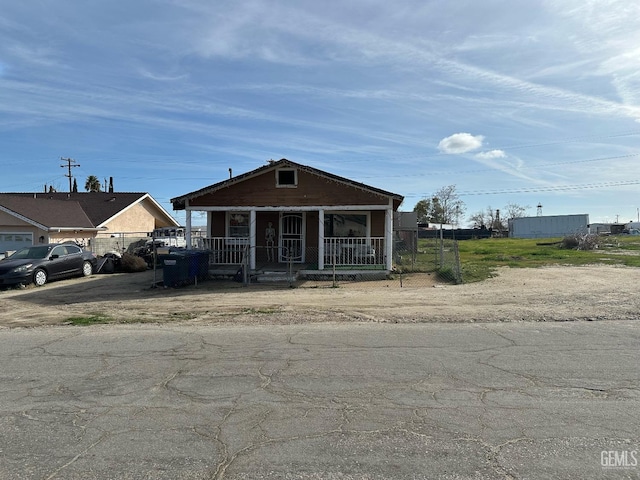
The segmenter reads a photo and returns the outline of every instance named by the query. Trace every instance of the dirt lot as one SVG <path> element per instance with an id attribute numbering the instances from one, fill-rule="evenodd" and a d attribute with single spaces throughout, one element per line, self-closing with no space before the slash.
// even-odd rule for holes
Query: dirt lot
<path id="1" fill-rule="evenodd" d="M 71 317 L 85 317 L 100 314 L 115 322 L 185 322 L 202 324 L 241 323 L 266 323 L 281 324 L 311 322 L 408 322 L 555 321 L 637 319 L 640 311 L 640 269 L 605 266 L 553 267 L 537 269 L 501 269 L 496 277 L 475 284 L 455 285 L 407 281 L 401 289 L 399 283 L 382 281 L 343 284 L 336 288 L 307 284 L 294 288 L 271 285 L 245 287 L 240 284 L 212 281 L 177 289 L 153 288 L 153 271 L 131 274 L 95 275 L 88 279 L 80 278 L 56 282 L 37 288 L 0 290 L 0 328 L 68 324 Z"/>

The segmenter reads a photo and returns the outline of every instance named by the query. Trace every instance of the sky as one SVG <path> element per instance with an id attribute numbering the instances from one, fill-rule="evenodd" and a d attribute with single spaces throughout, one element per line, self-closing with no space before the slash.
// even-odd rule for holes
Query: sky
<path id="1" fill-rule="evenodd" d="M 373 0 L 108 0 L 0 0 L 0 192 L 41 192 L 47 184 L 62 192 L 69 189 L 65 157 L 76 161 L 72 171 L 82 192 L 87 177 L 114 178 L 115 191 L 148 192 L 183 224 L 185 211 L 174 212 L 170 200 L 225 179 L 264 166 L 268 160 L 284 158 L 404 196 L 401 210 L 412 211 L 417 202 L 452 184 L 466 208 L 460 226 L 474 213 L 515 204 L 524 207 L 527 216 L 589 213 L 591 223 L 640 220 L 640 3 L 636 0 L 397 0 L 393 2 Z"/>

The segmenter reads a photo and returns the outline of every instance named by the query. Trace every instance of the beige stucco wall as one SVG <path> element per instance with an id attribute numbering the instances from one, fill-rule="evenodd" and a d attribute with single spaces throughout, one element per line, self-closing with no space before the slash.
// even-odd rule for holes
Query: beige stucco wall
<path id="1" fill-rule="evenodd" d="M 18 218 L 3 211 L 0 211 L 0 229 L 6 230 L 10 227 L 15 227 L 35 229 L 33 226 L 23 221 Z"/>
<path id="2" fill-rule="evenodd" d="M 108 229 L 98 235 L 100 236 L 109 236 L 115 233 L 151 232 L 155 228 L 156 222 L 155 217 L 143 203 L 139 203 L 121 213 L 112 220 L 104 225 Z"/>
<path id="3" fill-rule="evenodd" d="M 34 243 L 37 243 L 40 236 L 45 236 L 45 242 L 48 237 L 48 233 L 30 224 L 4 212 L 0 211 L 0 233 L 32 233 Z"/>
<path id="4" fill-rule="evenodd" d="M 155 228 L 173 225 L 163 220 L 167 217 L 149 201 L 144 201 L 135 205 L 121 213 L 104 225 L 108 229 L 98 234 L 99 237 L 108 237 L 116 233 L 142 233 L 144 234 L 152 232 Z"/>

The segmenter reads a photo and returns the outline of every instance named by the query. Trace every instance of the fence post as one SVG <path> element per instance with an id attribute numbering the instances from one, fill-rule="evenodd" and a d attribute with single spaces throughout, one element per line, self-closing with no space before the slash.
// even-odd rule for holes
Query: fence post
<path id="1" fill-rule="evenodd" d="M 248 268 L 249 254 L 248 256 L 249 245 L 247 245 L 244 250 L 244 256 L 241 263 L 243 271 L 243 282 L 245 286 L 249 286 L 249 273 Z"/>
<path id="2" fill-rule="evenodd" d="M 442 223 L 440 226 L 440 263 L 439 265 L 441 269 L 444 265 L 444 249 L 443 232 Z"/>
<path id="3" fill-rule="evenodd" d="M 332 264 L 333 262 L 332 269 L 332 286 L 336 288 L 336 273 L 337 249 L 334 243 L 334 246 L 332 246 L 332 255 L 333 259 Z"/>
<path id="4" fill-rule="evenodd" d="M 462 283 L 461 267 L 459 254 L 458 243 L 457 241 L 454 241 L 454 255 L 456 283 L 458 284 Z"/>

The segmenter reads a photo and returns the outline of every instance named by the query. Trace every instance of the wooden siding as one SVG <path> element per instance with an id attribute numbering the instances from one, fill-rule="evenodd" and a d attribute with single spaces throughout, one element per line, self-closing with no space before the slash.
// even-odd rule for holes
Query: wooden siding
<path id="1" fill-rule="evenodd" d="M 260 249 L 266 246 L 265 231 L 270 221 L 276 231 L 276 241 L 278 241 L 280 233 L 280 212 L 257 212 L 256 217 L 256 246 Z M 305 241 L 306 247 L 318 248 L 319 223 L 319 215 L 318 211 L 309 211 L 305 213 L 306 220 Z M 211 230 L 211 237 L 226 237 L 226 212 L 222 211 L 210 212 Z M 370 211 L 370 233 L 372 237 L 384 237 L 385 233 L 385 211 Z M 247 211 L 240 208 L 233 211 Z"/>
<path id="2" fill-rule="evenodd" d="M 271 170 L 262 174 L 199 197 L 191 199 L 189 203 L 190 207 L 207 206 L 226 206 L 242 208 L 249 206 L 296 206 L 367 205 L 388 205 L 389 200 L 387 196 L 378 195 L 358 188 L 305 172 L 298 170 L 298 185 L 294 188 L 276 188 L 276 170 Z"/>
<path id="3" fill-rule="evenodd" d="M 385 237 L 385 211 L 372 211 L 370 220 L 371 224 L 370 233 L 372 237 Z"/>
<path id="4" fill-rule="evenodd" d="M 225 212 L 211 212 L 211 230 L 212 228 L 211 235 L 213 237 L 226 237 L 226 216 Z"/>

